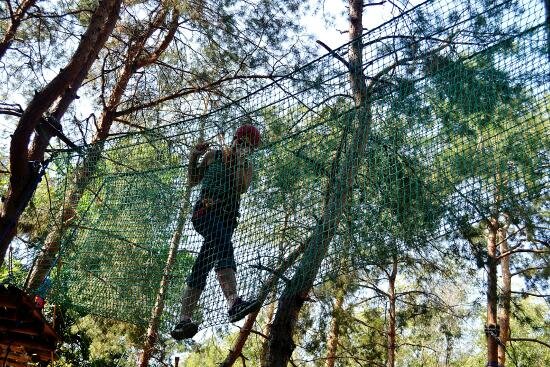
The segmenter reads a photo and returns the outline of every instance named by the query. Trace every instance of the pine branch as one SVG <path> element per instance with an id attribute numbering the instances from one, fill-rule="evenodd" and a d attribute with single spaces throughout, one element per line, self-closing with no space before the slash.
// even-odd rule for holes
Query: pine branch
<path id="1" fill-rule="evenodd" d="M 537 339 L 529 338 L 509 338 L 510 342 L 515 341 L 524 341 L 529 342 L 538 343 L 548 348 L 550 348 L 550 344 L 547 343 Z"/>
<path id="2" fill-rule="evenodd" d="M 550 294 L 539 294 L 522 291 L 511 291 L 511 293 L 516 294 L 518 294 L 524 296 L 530 296 L 534 297 L 545 298 L 550 297 Z"/>
<path id="3" fill-rule="evenodd" d="M 508 251 L 496 257 L 497 260 L 499 260 L 505 257 L 515 253 L 540 253 L 544 254 L 546 253 L 550 253 L 550 250 L 532 249 L 528 249 L 522 248 L 520 249 Z"/>
<path id="4" fill-rule="evenodd" d="M 529 271 L 536 270 L 542 270 L 546 268 L 547 267 L 530 267 L 518 271 L 511 274 L 512 277 L 518 275 L 522 274 Z"/>

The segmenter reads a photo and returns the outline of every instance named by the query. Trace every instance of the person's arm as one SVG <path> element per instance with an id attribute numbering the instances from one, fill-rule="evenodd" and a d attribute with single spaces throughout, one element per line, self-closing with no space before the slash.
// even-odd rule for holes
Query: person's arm
<path id="1" fill-rule="evenodd" d="M 196 186 L 203 178 L 205 173 L 208 166 L 211 162 L 214 157 L 214 151 L 209 151 L 205 154 L 205 153 L 208 148 L 208 143 L 199 143 L 192 149 L 190 155 L 189 159 L 188 172 L 188 183 L 190 187 Z M 199 159 L 204 153 L 205 155 L 200 163 L 198 163 Z"/>
<path id="2" fill-rule="evenodd" d="M 252 165 L 248 163 L 245 164 L 239 167 L 237 174 L 238 179 L 237 182 L 237 191 L 242 194 L 246 192 L 251 184 L 253 173 Z"/>

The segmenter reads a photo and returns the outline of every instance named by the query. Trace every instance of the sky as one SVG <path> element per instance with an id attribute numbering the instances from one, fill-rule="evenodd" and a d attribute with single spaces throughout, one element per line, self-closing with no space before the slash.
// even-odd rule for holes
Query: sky
<path id="1" fill-rule="evenodd" d="M 349 41 L 349 36 L 347 33 L 349 26 L 347 1 L 339 0 L 322 0 L 320 1 L 310 0 L 310 6 L 317 10 L 315 14 L 305 17 L 302 22 L 306 32 L 310 32 L 319 40 L 328 45 L 331 49 L 335 49 Z M 363 16 L 363 26 L 366 31 L 370 30 L 393 18 L 398 10 L 390 3 L 385 0 L 384 4 L 366 7 Z M 405 2 L 409 8 L 422 2 L 421 0 L 394 1 L 398 6 Z M 366 3 L 380 3 L 380 0 L 367 0 Z M 326 50 L 319 48 L 319 55 L 326 53 Z"/>

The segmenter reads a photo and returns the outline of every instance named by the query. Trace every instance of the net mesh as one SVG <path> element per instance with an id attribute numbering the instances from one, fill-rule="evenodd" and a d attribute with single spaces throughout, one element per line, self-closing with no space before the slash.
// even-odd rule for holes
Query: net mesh
<path id="1" fill-rule="evenodd" d="M 354 107 L 348 68 L 335 54 L 347 58 L 348 44 L 247 96 L 201 117 L 115 139 L 74 152 L 57 154 L 47 176 L 60 190 L 58 203 L 76 206 L 76 219 L 62 231 L 61 252 L 50 277 L 55 280 L 50 297 L 91 313 L 137 323 L 148 323 L 164 273 L 169 279 L 163 326 L 166 330 L 177 318 L 182 290 L 203 241 L 190 222 L 192 207 L 199 197 L 200 185 L 187 192 L 188 152 L 202 135 L 214 150 L 230 146 L 235 128 L 247 122 L 260 128 L 263 145 L 250 156 L 254 174 L 251 186 L 241 199 L 239 223 L 232 238 L 237 269 L 239 294 L 248 300 L 267 292 L 266 302 L 277 298 L 298 268 L 302 254 L 323 214 L 340 168 L 349 156 L 360 111 L 372 116 L 366 149 L 352 158 L 357 164 L 357 174 L 347 190 L 347 201 L 318 272 L 314 268 L 316 283 L 367 265 L 377 258 L 436 242 L 467 224 L 479 222 L 496 210 L 527 213 L 534 202 L 549 195 L 549 67 L 548 32 L 543 1 L 527 0 L 516 2 L 428 1 L 362 36 L 365 81 L 372 86 L 367 113 Z M 196 315 L 203 327 L 227 323 L 227 308 L 214 273 L 210 273 Z M 88 179 L 77 202 L 71 202 L 72 177 L 85 172 Z M 171 246 L 176 241 L 178 245 L 172 264 L 167 265 Z"/>

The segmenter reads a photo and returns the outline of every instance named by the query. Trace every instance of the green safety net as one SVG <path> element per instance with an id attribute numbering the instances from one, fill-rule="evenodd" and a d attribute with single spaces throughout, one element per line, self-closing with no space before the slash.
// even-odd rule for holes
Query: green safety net
<path id="1" fill-rule="evenodd" d="M 204 239 L 194 230 L 190 220 L 193 205 L 199 197 L 200 185 L 186 191 L 189 152 L 202 135 L 214 150 L 230 146 L 235 129 L 245 123 L 256 125 L 262 133 L 262 144 L 249 158 L 254 168 L 252 185 L 241 198 L 239 223 L 233 236 L 239 294 L 247 300 L 262 296 L 265 304 L 278 298 L 288 286 L 300 290 L 296 275 L 313 276 L 315 284 L 361 268 L 395 251 L 422 251 L 426 244 L 447 241 L 470 224 L 478 223 L 499 211 L 522 213 L 527 217 L 536 203 L 549 196 L 549 32 L 543 1 L 440 1 L 427 1 L 362 36 L 362 68 L 369 90 L 363 105 L 356 108 L 346 59 L 351 45 L 345 45 L 256 91 L 205 115 L 147 131 L 128 134 L 99 145 L 82 147 L 78 152 L 59 153 L 50 167 L 50 180 L 58 180 L 60 205 L 77 205 L 78 218 L 63 230 L 61 253 L 51 273 L 51 298 L 87 312 L 140 324 L 149 321 L 165 273 L 170 284 L 165 294 L 164 331 L 178 319 L 181 292 Z M 195 315 L 203 328 L 228 322 L 226 303 L 212 270 Z M 90 176 L 80 201 L 70 204 L 73 176 L 83 169 Z M 368 136 L 363 148 L 357 145 L 362 130 Z M 176 250 L 170 259 L 170 246 L 176 241 Z"/>

